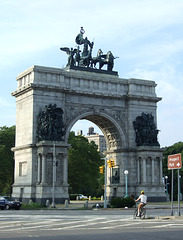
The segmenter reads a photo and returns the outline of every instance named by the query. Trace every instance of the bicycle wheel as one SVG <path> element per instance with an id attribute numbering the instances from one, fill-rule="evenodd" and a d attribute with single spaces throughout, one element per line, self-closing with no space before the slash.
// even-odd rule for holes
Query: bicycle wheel
<path id="1" fill-rule="evenodd" d="M 138 209 L 135 209 L 133 216 L 133 219 L 137 219 L 136 218 L 138 214 Z"/>
<path id="2" fill-rule="evenodd" d="M 141 219 L 145 219 L 146 211 L 146 209 L 142 208 L 141 210 L 140 217 Z"/>

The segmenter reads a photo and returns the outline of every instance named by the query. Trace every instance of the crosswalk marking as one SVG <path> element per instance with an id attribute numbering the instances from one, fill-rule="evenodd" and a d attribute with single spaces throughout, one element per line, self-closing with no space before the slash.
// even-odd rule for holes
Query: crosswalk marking
<path id="1" fill-rule="evenodd" d="M 161 226 L 156 226 L 156 228 L 183 228 L 183 224 L 179 223 L 174 224 L 168 223 L 170 224 L 159 225 Z M 153 226 L 148 227 L 151 228 L 153 228 Z"/>
<path id="2" fill-rule="evenodd" d="M 30 229 L 36 229 L 45 228 L 49 227 L 49 231 L 50 229 L 52 230 L 57 229 L 57 230 L 76 227 L 86 226 L 91 221 L 96 221 L 92 224 L 97 224 L 96 220 L 103 220 L 103 218 L 97 218 L 99 219 L 94 218 L 96 219 L 80 220 L 64 222 L 66 221 L 65 219 L 63 220 L 57 219 L 59 220 L 47 220 L 34 222 L 28 221 L 29 222 L 19 221 L 14 221 L 3 223 L 7 225 L 6 226 L 1 224 L 0 226 L 0 230 L 5 231 L 9 231 L 20 230 L 25 229 L 23 230 Z M 61 225 L 70 225 L 72 226 L 68 226 L 59 228 L 51 228 L 54 226 L 59 226 Z M 83 224 L 77 225 L 75 224 L 81 223 Z M 72 225 L 73 223 L 74 225 Z M 46 230 L 48 230 L 47 228 Z M 33 226 L 34 225 L 36 226 Z"/>
<path id="3" fill-rule="evenodd" d="M 24 219 L 15 221 L 13 219 L 8 221 L 0 221 L 0 232 L 17 231 L 54 231 L 67 230 L 65 231 L 72 230 L 107 230 L 127 228 L 136 229 L 145 228 L 150 229 L 159 229 L 159 228 L 163 229 L 170 228 L 183 229 L 183 221 L 177 222 L 172 222 L 169 220 L 161 220 L 157 219 L 153 220 L 147 220 L 149 219 L 144 220 L 136 219 L 134 220 L 130 217 L 122 219 L 109 219 L 106 217 L 99 217 L 93 216 L 95 217 L 90 217 L 79 220 L 75 217 L 76 218 L 61 218 L 51 219 L 45 218 L 41 219 L 36 217 L 31 217 L 28 221 Z"/>

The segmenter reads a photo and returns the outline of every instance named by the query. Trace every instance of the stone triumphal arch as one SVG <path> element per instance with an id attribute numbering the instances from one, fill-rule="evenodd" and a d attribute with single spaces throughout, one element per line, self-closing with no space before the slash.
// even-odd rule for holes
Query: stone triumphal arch
<path id="1" fill-rule="evenodd" d="M 68 54 L 68 62 L 65 69 L 33 66 L 17 76 L 17 90 L 11 94 L 16 97 L 16 142 L 14 150 L 15 164 L 15 177 L 13 187 L 13 196 L 26 201 L 31 199 L 37 202 L 43 202 L 54 197 L 56 202 L 62 202 L 68 198 L 68 173 L 67 152 L 69 147 L 68 140 L 69 133 L 74 123 L 80 119 L 90 120 L 100 128 L 105 137 L 107 145 L 106 157 L 114 159 L 115 167 L 107 170 L 107 198 L 125 195 L 125 178 L 124 171 L 128 169 L 128 192 L 137 196 L 142 189 L 147 193 L 149 200 L 165 200 L 164 185 L 162 179 L 162 151 L 158 142 L 157 118 L 156 114 L 157 104 L 161 99 L 156 96 L 155 89 L 156 85 L 154 81 L 135 79 L 125 79 L 119 78 L 118 73 L 113 70 L 115 56 L 109 50 L 105 55 L 100 48 L 96 57 L 91 57 L 94 44 L 84 37 L 84 30 L 82 26 L 80 32 L 76 37 L 77 49 L 64 47 L 59 49 Z M 102 70 L 103 66 L 107 66 L 107 70 Z M 100 69 L 95 69 L 97 63 Z M 79 50 L 83 44 L 83 51 Z"/>
<path id="2" fill-rule="evenodd" d="M 151 200 L 165 200 L 164 187 L 162 179 L 162 151 L 157 140 L 157 125 L 156 118 L 157 102 L 161 100 L 156 94 L 155 89 L 156 85 L 154 81 L 143 80 L 139 79 L 121 79 L 115 72 L 101 71 L 91 71 L 68 68 L 61 69 L 38 66 L 33 66 L 17 76 L 17 81 L 18 85 L 16 90 L 11 94 L 16 97 L 16 144 L 14 149 L 15 161 L 15 177 L 13 187 L 13 196 L 21 199 L 25 201 L 32 199 L 37 202 L 45 202 L 46 199 L 51 199 L 53 191 L 53 171 L 55 171 L 55 202 L 62 202 L 70 197 L 68 196 L 67 167 L 67 151 L 69 147 L 68 140 L 69 133 L 74 123 L 80 119 L 86 119 L 91 121 L 97 125 L 104 134 L 107 144 L 107 149 L 106 156 L 115 160 L 115 168 L 107 170 L 107 198 L 125 195 L 125 178 L 124 171 L 128 169 L 128 193 L 133 193 L 138 195 L 141 189 L 145 190 Z M 117 181 L 113 181 L 113 171 L 118 171 L 119 177 Z"/>

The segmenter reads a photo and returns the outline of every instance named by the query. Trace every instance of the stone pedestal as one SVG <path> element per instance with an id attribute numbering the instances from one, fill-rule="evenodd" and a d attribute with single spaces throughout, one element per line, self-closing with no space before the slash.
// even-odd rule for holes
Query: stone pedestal
<path id="1" fill-rule="evenodd" d="M 32 154 L 33 161 L 26 161 L 22 164 L 21 171 L 19 167 L 19 174 L 16 173 L 16 182 L 13 186 L 13 196 L 20 199 L 25 202 L 28 202 L 30 198 L 38 203 L 46 203 L 46 200 L 50 200 L 52 203 L 53 193 L 54 191 L 54 198 L 56 203 L 64 203 L 65 199 L 69 199 L 68 192 L 68 185 L 67 181 L 68 177 L 68 173 L 67 152 L 69 145 L 63 142 L 41 141 L 34 146 L 34 148 L 26 149 L 33 153 Z M 14 148 L 15 155 L 17 156 L 15 161 L 21 161 L 22 156 L 25 156 L 25 150 L 19 154 L 16 154 L 21 150 Z M 27 182 L 32 181 L 32 185 L 25 184 Z M 54 179 L 54 184 L 52 183 Z"/>
<path id="2" fill-rule="evenodd" d="M 133 153 L 131 150 L 124 152 L 113 154 L 108 154 L 108 158 L 112 158 L 116 160 L 115 161 L 116 166 L 112 169 L 113 168 L 107 168 L 107 187 L 108 185 L 107 191 L 108 199 L 111 199 L 113 197 L 124 197 L 126 190 L 126 184 L 124 171 L 128 170 L 127 182 L 128 184 L 128 196 L 133 195 L 137 197 L 139 196 L 142 190 L 143 190 L 148 197 L 148 201 L 166 201 L 166 195 L 164 191 L 165 187 L 163 182 L 162 171 L 162 150 L 158 147 L 153 147 L 145 146 L 143 147 L 138 147 Z M 116 168 L 120 173 L 119 179 L 119 183 L 113 183 L 112 178 L 112 173 Z"/>

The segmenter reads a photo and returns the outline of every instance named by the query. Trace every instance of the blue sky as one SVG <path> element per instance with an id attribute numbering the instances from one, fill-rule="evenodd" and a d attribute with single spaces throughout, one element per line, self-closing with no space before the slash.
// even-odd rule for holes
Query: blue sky
<path id="1" fill-rule="evenodd" d="M 102 48 L 103 52 L 112 51 L 114 55 L 120 57 L 115 62 L 114 70 L 118 71 L 120 78 L 138 78 L 150 80 L 154 80 L 157 84 L 156 91 L 158 96 L 162 97 L 162 101 L 158 103 L 158 129 L 160 129 L 159 140 L 161 146 L 169 146 L 179 141 L 183 141 L 183 30 L 183 0 L 99 0 L 88 1 L 80 0 L 30 0 L 0 0 L 0 37 L 1 41 L 0 52 L 0 110 L 1 114 L 0 121 L 0 126 L 11 126 L 16 124 L 16 111 L 15 98 L 11 96 L 11 92 L 15 91 L 17 87 L 16 79 L 17 75 L 33 65 L 47 66 L 52 67 L 64 67 L 67 61 L 67 55 L 59 50 L 60 47 L 75 47 L 75 38 L 79 31 L 82 25 L 85 30 L 85 34 L 89 40 L 95 42 L 93 56 L 94 56 L 99 48 Z M 77 122 L 73 129 L 76 130 L 83 129 L 86 135 L 88 127 L 95 125 L 85 122 L 83 123 Z"/>

